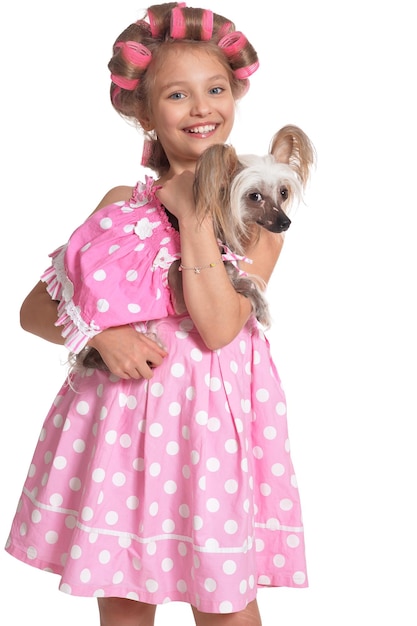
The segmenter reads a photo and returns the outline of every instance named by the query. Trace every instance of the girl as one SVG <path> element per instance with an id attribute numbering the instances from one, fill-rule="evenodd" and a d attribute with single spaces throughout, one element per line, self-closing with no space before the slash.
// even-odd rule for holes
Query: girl
<path id="1" fill-rule="evenodd" d="M 96 224 L 106 252 L 106 267 L 90 268 L 89 279 L 117 285 L 122 279 L 136 299 L 128 307 L 143 318 L 140 327 L 128 324 L 102 329 L 95 319 L 86 324 L 59 260 L 65 247 L 53 253 L 54 263 L 24 301 L 21 311 L 22 328 L 55 343 L 65 343 L 72 352 L 95 348 L 107 369 L 74 370 L 58 394 L 44 423 L 6 547 L 9 553 L 27 563 L 61 575 L 60 590 L 76 595 L 98 597 L 101 626 L 153 625 L 156 605 L 170 601 L 189 602 L 197 625 L 259 626 L 261 622 L 256 600 L 257 588 L 267 586 L 307 587 L 300 504 L 288 446 L 285 399 L 267 341 L 253 315 L 250 300 L 234 291 L 221 259 L 210 214 L 197 220 L 192 187 L 196 162 L 207 146 L 226 142 L 233 126 L 236 101 L 248 90 L 248 77 L 259 67 L 256 51 L 230 21 L 209 11 L 172 3 L 150 6 L 145 18 L 130 26 L 117 38 L 110 63 L 112 104 L 121 115 L 137 120 L 147 135 L 143 161 L 157 173 L 157 180 L 112 189 L 97 206 Z M 249 270 L 268 282 L 282 247 L 282 237 L 261 229 L 252 233 L 246 252 L 252 263 L 240 262 L 242 271 Z M 169 284 L 179 275 L 174 260 L 180 259 L 185 312 L 176 310 Z M 136 268 L 125 267 L 126 248 L 137 253 Z M 98 317 L 114 304 L 102 297 L 95 313 Z M 139 329 L 156 331 L 158 343 Z M 88 255 L 89 241 L 81 250 Z"/>

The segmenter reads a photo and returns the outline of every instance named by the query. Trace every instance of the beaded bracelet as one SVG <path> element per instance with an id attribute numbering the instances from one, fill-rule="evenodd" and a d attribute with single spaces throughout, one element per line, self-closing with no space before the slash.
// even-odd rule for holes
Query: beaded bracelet
<path id="1" fill-rule="evenodd" d="M 218 262 L 213 262 L 209 264 L 204 266 L 193 266 L 189 267 L 182 264 L 179 265 L 179 271 L 188 270 L 193 270 L 195 274 L 199 274 L 203 269 L 208 269 L 216 267 L 218 264 Z"/>

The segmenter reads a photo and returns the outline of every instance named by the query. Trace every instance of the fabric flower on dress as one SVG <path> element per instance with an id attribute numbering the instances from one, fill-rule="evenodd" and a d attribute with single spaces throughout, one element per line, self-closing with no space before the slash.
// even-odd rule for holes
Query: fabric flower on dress
<path id="1" fill-rule="evenodd" d="M 160 221 L 156 222 L 152 222 L 146 217 L 144 217 L 135 224 L 134 231 L 142 241 L 143 240 L 152 237 L 153 233 L 153 230 L 157 228 L 161 223 Z"/>
<path id="2" fill-rule="evenodd" d="M 174 255 L 170 254 L 167 247 L 162 247 L 158 252 L 153 262 L 152 267 L 153 272 L 157 267 L 168 270 L 170 266 L 175 260 L 179 258 L 179 255 Z"/>

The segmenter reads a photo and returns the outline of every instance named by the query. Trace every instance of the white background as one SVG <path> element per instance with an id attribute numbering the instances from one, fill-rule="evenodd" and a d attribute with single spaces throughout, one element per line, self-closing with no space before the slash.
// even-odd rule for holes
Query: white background
<path id="1" fill-rule="evenodd" d="M 238 0 L 210 0 L 209 7 L 232 19 L 257 48 L 262 63 L 240 108 L 232 140 L 238 151 L 265 153 L 274 132 L 287 122 L 300 125 L 316 145 L 319 160 L 305 202 L 296 215 L 269 290 L 275 322 L 269 335 L 288 399 L 292 453 L 302 497 L 311 587 L 303 590 L 261 590 L 259 600 L 265 626 L 402 624 L 416 625 L 416 459 L 415 446 L 416 398 L 416 198 L 416 51 L 412 2 L 304 0 L 242 2 Z M 47 256 L 90 213 L 107 190 L 116 184 L 133 184 L 140 176 L 141 136 L 112 110 L 109 100 L 108 61 L 114 39 L 130 23 L 142 16 L 145 5 L 135 0 L 74 0 L 70 3 L 41 0 L 15 0 L 2 6 L 0 19 L 2 54 L 1 72 L 2 288 L 1 309 L 3 337 L 1 373 L 3 396 L 1 451 L 1 536 L 4 543 L 42 422 L 65 375 L 65 351 L 21 331 L 18 320 L 19 305 L 48 263 Z M 58 578 L 24 565 L 2 551 L 0 555 L 2 610 L 8 624 L 79 625 L 99 624 L 95 600 L 69 597 L 57 591 Z M 158 609 L 157 624 L 193 624 L 188 606 L 175 603 Z"/>

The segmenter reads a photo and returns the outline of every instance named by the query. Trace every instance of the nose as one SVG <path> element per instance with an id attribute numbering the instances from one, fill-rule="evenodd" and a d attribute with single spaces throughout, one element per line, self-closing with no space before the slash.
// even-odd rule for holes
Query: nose
<path id="1" fill-rule="evenodd" d="M 190 113 L 193 115 L 203 117 L 209 115 L 211 112 L 211 107 L 208 98 L 201 94 L 202 95 L 196 95 L 193 97 L 191 109 Z"/>

